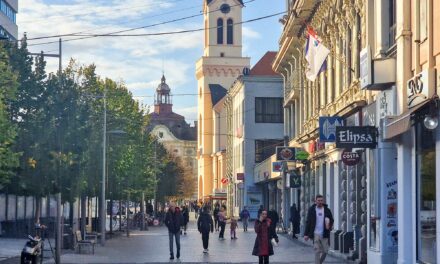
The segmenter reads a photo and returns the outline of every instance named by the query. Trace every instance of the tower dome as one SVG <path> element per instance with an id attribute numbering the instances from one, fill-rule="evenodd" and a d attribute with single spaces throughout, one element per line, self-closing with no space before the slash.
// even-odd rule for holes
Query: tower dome
<path id="1" fill-rule="evenodd" d="M 156 91 L 159 93 L 168 93 L 170 92 L 170 88 L 169 87 L 166 83 L 166 79 L 164 75 L 163 75 L 161 79 L 161 82 L 157 87 Z"/>

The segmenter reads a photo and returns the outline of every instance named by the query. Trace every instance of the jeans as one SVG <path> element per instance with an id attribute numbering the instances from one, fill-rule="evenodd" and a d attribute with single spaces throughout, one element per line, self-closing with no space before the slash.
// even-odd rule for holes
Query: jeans
<path id="1" fill-rule="evenodd" d="M 244 231 L 247 231 L 248 227 L 248 218 L 243 218 L 242 221 L 243 221 L 243 225 Z"/>
<path id="2" fill-rule="evenodd" d="M 209 237 L 209 231 L 205 232 L 207 231 L 202 231 L 202 237 L 203 247 L 204 249 L 208 249 Z"/>
<path id="3" fill-rule="evenodd" d="M 177 252 L 180 253 L 180 232 L 174 233 L 169 232 L 169 239 L 170 255 L 174 255 L 173 246 L 174 242 L 173 244 L 174 237 L 175 237 Z"/>
<path id="4" fill-rule="evenodd" d="M 220 221 L 219 222 L 220 231 L 219 238 L 224 238 L 224 235 L 226 222 Z"/>
<path id="5" fill-rule="evenodd" d="M 329 248 L 328 238 L 323 238 L 322 236 L 315 234 L 314 235 L 314 240 L 315 260 L 315 264 L 322 264 L 324 261 Z"/>
<path id="6" fill-rule="evenodd" d="M 269 256 L 259 256 L 259 264 L 268 264 L 269 262 Z"/>

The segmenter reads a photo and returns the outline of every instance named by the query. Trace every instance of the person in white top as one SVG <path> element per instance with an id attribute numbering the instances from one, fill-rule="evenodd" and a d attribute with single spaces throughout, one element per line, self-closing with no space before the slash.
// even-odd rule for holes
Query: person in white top
<path id="1" fill-rule="evenodd" d="M 322 264 L 326 257 L 328 250 L 329 245 L 328 241 L 333 224 L 333 217 L 331 212 L 324 203 L 324 199 L 322 195 L 317 195 L 315 199 L 315 204 L 309 208 L 307 216 L 306 227 L 304 234 L 304 238 L 306 241 L 310 238 L 312 238 L 314 243 L 315 255 L 315 264 Z"/>

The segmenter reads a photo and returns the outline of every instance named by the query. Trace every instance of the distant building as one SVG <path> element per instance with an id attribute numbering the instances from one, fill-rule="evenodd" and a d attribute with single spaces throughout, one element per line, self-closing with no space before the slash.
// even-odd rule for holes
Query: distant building
<path id="1" fill-rule="evenodd" d="M 10 39 L 16 40 L 18 37 L 18 28 L 16 22 L 16 15 L 18 11 L 18 0 L 0 0 L 0 37 L 6 37 Z"/>
<path id="2" fill-rule="evenodd" d="M 235 215 L 245 206 L 249 209 L 252 218 L 256 218 L 259 206 L 263 205 L 267 208 L 276 208 L 279 203 L 281 191 L 277 189 L 269 190 L 269 185 L 274 183 L 278 178 L 259 181 L 254 179 L 254 171 L 255 165 L 262 162 L 275 153 L 276 146 L 282 146 L 284 133 L 283 84 L 283 77 L 272 70 L 272 64 L 277 52 L 267 52 L 255 65 L 251 70 L 238 78 L 229 90 L 225 104 L 227 120 L 227 157 L 226 174 L 232 178 L 232 192 L 236 195 L 232 196 Z"/>
<path id="3" fill-rule="evenodd" d="M 157 137 L 158 142 L 162 143 L 167 150 L 173 155 L 181 158 L 183 166 L 192 170 L 195 179 L 197 177 L 196 155 L 197 137 L 197 126 L 191 126 L 186 122 L 184 117 L 172 111 L 172 98 L 170 88 L 166 83 L 166 77 L 162 76 L 161 82 L 156 89 L 154 111 L 149 115 L 150 119 L 149 125 L 147 127 L 147 131 L 151 134 Z"/>

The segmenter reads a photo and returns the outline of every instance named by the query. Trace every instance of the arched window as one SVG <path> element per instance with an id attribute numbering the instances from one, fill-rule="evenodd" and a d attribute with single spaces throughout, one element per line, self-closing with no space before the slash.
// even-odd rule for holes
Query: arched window
<path id="1" fill-rule="evenodd" d="M 233 21 L 232 19 L 228 19 L 227 22 L 227 44 L 233 44 Z"/>
<path id="2" fill-rule="evenodd" d="M 224 19 L 220 18 L 217 21 L 217 44 L 223 44 L 223 31 L 224 25 L 223 20 Z"/>

